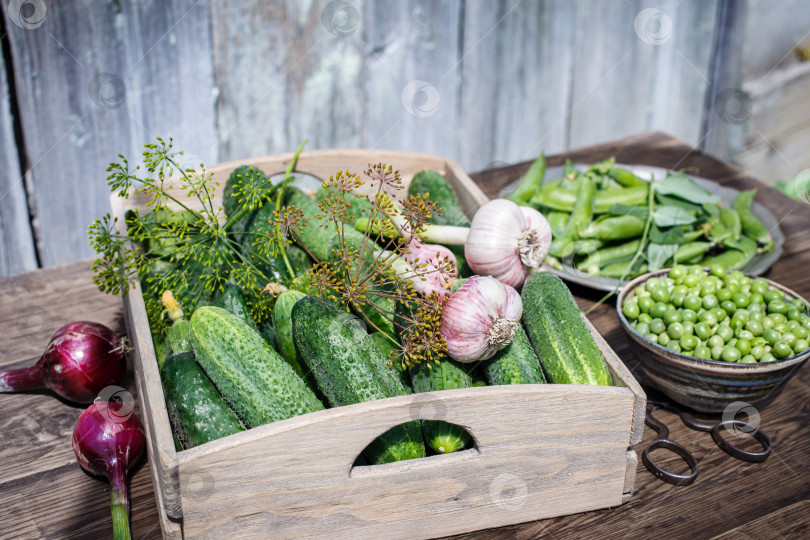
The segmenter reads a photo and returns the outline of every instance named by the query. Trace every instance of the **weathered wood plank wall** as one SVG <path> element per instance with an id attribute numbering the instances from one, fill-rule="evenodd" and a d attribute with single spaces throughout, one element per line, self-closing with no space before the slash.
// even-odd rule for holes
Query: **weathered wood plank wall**
<path id="1" fill-rule="evenodd" d="M 23 150 L 27 158 L 37 248 L 42 265 L 48 266 L 92 255 L 86 239 L 87 226 L 110 206 L 105 167 L 120 151 L 137 164 L 143 144 L 158 136 L 175 137 L 180 147 L 207 160 L 218 160 L 212 91 L 214 87 L 210 57 L 210 34 L 209 11 L 203 2 L 188 0 L 123 2 L 86 0 L 73 2 L 48 2 L 40 24 L 9 20 L 11 13 L 4 13 L 14 68 L 22 135 Z M 46 3 L 30 1 L 28 16 L 36 21 L 30 7 L 42 7 Z"/>
<path id="2" fill-rule="evenodd" d="M 405 1 L 341 0 L 242 2 L 235 0 L 82 0 L 74 2 L 14 1 L 23 11 L 3 10 L 9 40 L 5 52 L 12 61 L 17 103 L 10 103 L 4 79 L 0 77 L 0 162 L 6 173 L 0 187 L 9 194 L 0 201 L 0 275 L 24 271 L 39 263 L 47 266 L 92 255 L 85 236 L 88 223 L 108 209 L 105 165 L 120 152 L 137 161 L 141 146 L 159 136 L 176 138 L 176 146 L 207 162 L 289 151 L 306 137 L 310 148 L 384 148 L 431 152 L 453 157 L 470 171 L 651 129 L 665 130 L 699 147 L 707 114 L 715 114 L 707 104 L 720 0 L 635 0 L 607 2 L 598 0 L 409 0 Z M 22 137 L 15 139 L 9 115 L 13 106 L 19 111 Z M 26 201 L 18 155 L 22 155 L 30 192 Z"/>
<path id="3" fill-rule="evenodd" d="M 810 10 L 804 0 L 750 0 L 743 52 L 743 83 L 739 106 L 742 110 L 738 136 L 732 150 L 740 164 L 756 176 L 770 182 L 795 177 L 804 170 L 805 189 L 810 189 L 810 154 L 807 150 L 810 139 L 810 45 Z"/>
<path id="4" fill-rule="evenodd" d="M 10 275 L 36 269 L 37 263 L 27 206 L 24 179 L 21 173 L 20 162 L 15 141 L 11 104 L 9 81 L 7 81 L 5 59 L 0 55 L 0 172 L 0 225 L 0 275 Z"/>

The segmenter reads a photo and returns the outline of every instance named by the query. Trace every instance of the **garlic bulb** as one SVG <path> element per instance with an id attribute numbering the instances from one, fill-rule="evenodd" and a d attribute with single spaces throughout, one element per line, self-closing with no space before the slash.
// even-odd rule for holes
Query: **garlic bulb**
<path id="1" fill-rule="evenodd" d="M 516 290 L 492 277 L 472 276 L 454 293 L 446 300 L 442 313 L 440 328 L 440 334 L 446 343 L 448 355 L 454 360 L 465 363 L 489 359 L 499 350 L 510 344 L 517 330 L 522 313 L 522 301 Z"/>
<path id="2" fill-rule="evenodd" d="M 403 257 L 410 265 L 420 264 L 420 273 L 440 287 L 448 288 L 458 275 L 457 263 L 454 255 L 447 247 L 439 245 L 422 243 L 418 238 L 414 237 L 404 250 Z"/>
<path id="3" fill-rule="evenodd" d="M 530 273 L 540 267 L 551 245 L 551 231 L 550 226 L 542 214 L 531 208 L 519 206 L 513 202 L 503 199 L 496 199 L 485 204 L 475 214 L 465 246 L 465 256 L 471 269 L 478 274 L 492 276 L 504 283 L 518 288 Z"/>
<path id="4" fill-rule="evenodd" d="M 426 297 L 434 293 L 442 300 L 449 292 L 449 286 L 446 288 L 435 281 L 430 274 L 425 274 L 424 269 L 414 269 L 411 265 L 404 257 L 400 257 L 396 252 L 388 250 L 379 250 L 374 252 L 375 259 L 381 261 L 385 264 L 389 265 L 395 273 L 397 278 L 409 282 L 417 292 Z M 450 283 L 454 282 L 451 278 Z"/>

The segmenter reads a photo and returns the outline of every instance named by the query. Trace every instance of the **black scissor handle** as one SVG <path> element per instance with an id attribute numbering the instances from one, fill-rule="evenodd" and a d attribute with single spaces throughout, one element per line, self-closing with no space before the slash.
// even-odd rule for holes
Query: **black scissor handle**
<path id="1" fill-rule="evenodd" d="M 682 446 L 668 439 L 669 429 L 652 415 L 656 403 L 648 401 L 645 421 L 646 425 L 655 430 L 659 434 L 644 450 L 642 454 L 642 460 L 648 470 L 656 477 L 668 483 L 678 486 L 686 486 L 692 484 L 695 480 L 699 471 L 698 463 L 692 454 Z M 670 472 L 656 464 L 651 457 L 651 451 L 661 448 L 666 449 L 676 454 L 683 459 L 690 468 L 690 474 L 682 475 Z"/>
<path id="2" fill-rule="evenodd" d="M 699 469 L 698 463 L 692 454 L 679 444 L 667 439 L 656 439 L 646 447 L 642 454 L 642 460 L 646 467 L 653 475 L 662 480 L 673 485 L 680 486 L 687 486 L 693 483 L 698 475 Z M 690 473 L 683 475 L 670 472 L 656 464 L 651 458 L 650 453 L 658 448 L 663 448 L 671 451 L 681 457 L 690 468 Z"/>
<path id="3" fill-rule="evenodd" d="M 765 461 L 771 453 L 771 442 L 769 437 L 755 426 L 740 420 L 726 420 L 715 425 L 711 430 L 711 435 L 716 445 L 733 457 L 743 461 L 759 463 Z M 740 431 L 756 439 L 762 447 L 762 451 L 756 452 L 748 451 L 733 445 L 723 438 L 720 431 L 724 429 L 734 432 Z"/>

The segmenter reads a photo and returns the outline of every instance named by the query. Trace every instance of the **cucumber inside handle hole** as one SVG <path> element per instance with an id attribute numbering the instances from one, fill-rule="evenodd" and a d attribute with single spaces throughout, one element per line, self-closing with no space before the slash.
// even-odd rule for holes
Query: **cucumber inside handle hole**
<path id="1" fill-rule="evenodd" d="M 350 472 L 351 477 L 372 475 L 424 466 L 440 466 L 449 460 L 466 459 L 474 458 L 480 454 L 476 441 L 469 429 L 459 425 L 437 420 L 421 420 L 423 430 L 426 452 L 424 457 L 381 464 L 373 464 L 366 459 L 367 451 L 378 438 L 383 436 L 387 433 L 398 428 L 402 425 L 394 426 L 369 443 L 353 462 Z M 432 436 L 442 441 L 440 433 L 446 433 L 449 441 L 459 436 L 463 438 L 463 446 L 455 450 L 448 448 L 443 448 L 440 443 L 433 445 L 428 442 Z M 428 422 L 428 430 L 424 428 Z M 439 422 L 445 426 L 439 426 Z M 442 450 L 448 451 L 442 454 Z"/>

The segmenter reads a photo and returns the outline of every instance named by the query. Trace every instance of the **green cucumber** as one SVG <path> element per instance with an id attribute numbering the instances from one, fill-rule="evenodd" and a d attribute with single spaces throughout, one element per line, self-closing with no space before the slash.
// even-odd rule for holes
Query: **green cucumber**
<path id="1" fill-rule="evenodd" d="M 181 451 L 184 450 L 183 446 L 178 437 L 177 434 L 173 428 L 172 431 L 172 437 L 176 453 Z"/>
<path id="2" fill-rule="evenodd" d="M 433 224 L 440 225 L 448 225 L 470 227 L 470 220 L 462 209 L 455 193 L 443 175 L 434 170 L 423 170 L 416 173 L 408 187 L 408 195 L 427 195 L 429 200 L 437 203 L 439 210 L 428 221 Z M 474 274 L 469 267 L 466 261 L 463 246 L 447 246 L 456 258 L 460 277 L 469 277 Z"/>
<path id="3" fill-rule="evenodd" d="M 266 255 L 259 256 L 253 244 L 260 238 L 275 234 L 275 228 L 270 224 L 274 217 L 275 207 L 271 202 L 259 209 L 242 239 L 241 243 L 243 252 L 252 255 L 259 268 L 268 277 L 274 276 L 278 279 L 290 279 L 295 276 L 289 276 L 289 271 L 281 257 L 274 258 Z M 285 248 L 285 253 L 295 275 L 304 274 L 312 265 L 312 259 L 301 247 L 289 243 Z"/>
<path id="4" fill-rule="evenodd" d="M 313 262 L 310 256 L 300 247 L 294 244 L 288 244 L 286 247 L 286 254 L 292 268 L 296 275 L 301 275 L 305 273 L 313 266 Z"/>
<path id="5" fill-rule="evenodd" d="M 446 358 L 437 363 L 429 365 L 422 363 L 409 369 L 414 390 L 418 393 L 473 387 L 474 383 L 471 366 L 453 361 Z M 422 420 L 423 435 L 429 447 L 437 453 L 449 453 L 464 449 L 471 443 L 471 435 L 461 426 L 438 420 Z"/>
<path id="6" fill-rule="evenodd" d="M 259 325 L 259 331 L 265 342 L 278 351 L 277 347 L 276 338 L 276 331 L 273 325 L 272 320 L 267 320 Z"/>
<path id="7" fill-rule="evenodd" d="M 249 178 L 248 182 L 264 181 L 268 180 L 266 174 L 259 169 L 248 165 L 243 165 L 234 169 L 227 180 L 223 190 L 223 207 L 226 217 L 231 217 L 238 213 L 240 209 L 240 203 L 236 194 L 236 190 L 239 184 L 245 182 L 245 178 Z M 243 243 L 251 225 L 260 210 L 250 210 L 244 214 L 228 228 L 228 235 L 239 243 Z M 267 207 L 273 206 L 266 204 Z"/>
<path id="8" fill-rule="evenodd" d="M 611 385 L 611 379 L 602 355 L 593 338 L 570 291 L 558 277 L 548 272 L 541 271 L 530 274 L 524 283 L 521 296 L 524 308 L 523 321 L 526 332 L 550 382 L 560 384 L 578 384 Z"/>
<path id="9" fill-rule="evenodd" d="M 365 301 L 360 301 L 357 306 L 352 306 L 356 311 L 360 311 L 366 320 L 370 322 L 370 331 L 381 331 L 390 335 L 394 334 L 394 323 L 386 313 L 393 313 L 395 309 L 395 302 L 391 296 L 381 296 L 376 294 L 368 293 Z M 373 252 L 376 246 L 373 241 L 362 236 L 360 238 L 352 237 L 343 237 L 347 247 L 351 247 L 358 253 L 365 252 L 365 266 L 370 270 L 374 257 Z M 329 261 L 336 263 L 341 261 L 340 255 L 342 248 L 340 236 L 334 235 L 328 243 Z M 356 273 L 356 266 L 346 268 L 347 276 L 349 272 Z M 392 289 L 391 285 L 385 288 Z M 377 307 L 372 306 L 372 301 Z"/>
<path id="10" fill-rule="evenodd" d="M 540 362 L 532 347 L 528 337 L 522 327 L 518 327 L 512 342 L 506 347 L 500 350 L 489 360 L 482 363 L 485 378 L 490 385 L 535 384 L 541 384 L 546 382 Z"/>
<path id="11" fill-rule="evenodd" d="M 293 335 L 297 349 L 314 376 L 317 383 L 330 405 L 334 407 L 387 398 L 405 394 L 405 390 L 397 377 L 388 367 L 385 359 L 371 338 L 352 315 L 344 312 L 332 304 L 326 303 L 315 297 L 305 297 L 296 302 L 292 310 Z M 409 422 L 391 429 L 372 442 L 364 451 L 370 463 L 375 464 L 423 457 L 425 453 L 418 422 Z"/>
<path id="12" fill-rule="evenodd" d="M 163 366 L 167 358 L 166 349 L 165 338 L 160 335 L 160 331 L 155 328 L 150 328 L 152 335 L 152 339 L 156 360 L 157 360 L 159 369 Z"/>
<path id="13" fill-rule="evenodd" d="M 349 206 L 346 210 L 347 223 L 353 227 L 362 218 L 368 218 L 372 212 L 372 204 L 364 197 L 359 197 L 352 193 L 345 193 L 344 202 Z M 324 200 L 331 195 L 338 196 L 339 192 L 333 188 L 327 188 L 322 186 L 315 194 L 315 199 L 316 203 L 323 203 Z"/>
<path id="14" fill-rule="evenodd" d="M 267 180 L 266 174 L 258 168 L 248 165 L 241 165 L 232 171 L 224 186 L 223 193 L 223 208 L 227 217 L 231 217 L 236 214 L 240 207 L 240 203 L 236 194 L 236 189 L 240 183 L 256 183 Z"/>
<path id="15" fill-rule="evenodd" d="M 284 360 L 288 362 L 302 379 L 306 380 L 305 372 L 303 368 L 293 340 L 291 314 L 294 304 L 301 298 L 306 297 L 305 293 L 294 290 L 288 290 L 283 292 L 277 297 L 273 312 L 273 325 L 275 329 L 275 341 L 277 349 Z"/>
<path id="16" fill-rule="evenodd" d="M 233 283 L 226 283 L 215 295 L 213 301 L 213 305 L 224 309 L 238 317 L 254 330 L 258 332 L 258 328 L 251 314 L 241 287 Z"/>
<path id="17" fill-rule="evenodd" d="M 441 225 L 448 225 L 470 227 L 470 220 L 462 209 L 455 193 L 443 175 L 436 171 L 430 170 L 423 170 L 416 173 L 408 187 L 408 196 L 417 195 L 427 195 L 429 200 L 437 203 L 439 210 L 429 221 L 434 224 Z"/>
<path id="18" fill-rule="evenodd" d="M 162 366 L 161 375 L 167 410 L 174 434 L 182 449 L 186 449 L 239 432 L 245 429 L 234 412 L 230 409 L 214 385 L 198 364 L 192 350 L 191 327 L 173 297 L 167 299 L 164 294 L 166 306 L 174 320 L 173 324 L 167 328 L 165 341 L 168 358 Z"/>
<path id="19" fill-rule="evenodd" d="M 274 257 L 269 254 L 260 254 L 254 244 L 259 239 L 266 236 L 276 234 L 270 223 L 274 216 L 275 206 L 271 200 L 259 209 L 253 212 L 251 220 L 239 238 L 243 253 L 253 261 L 256 266 L 262 273 L 266 279 L 285 280 L 291 279 L 289 272 L 281 257 Z M 290 249 L 287 249 L 288 259 L 290 256 Z"/>
<path id="20" fill-rule="evenodd" d="M 198 361 L 224 398 L 248 426 L 252 427 L 323 409 L 323 405 L 288 363 L 264 341 L 261 335 L 236 316 L 223 309 L 213 306 L 204 306 L 197 309 L 191 317 L 191 324 L 195 351 Z"/>
<path id="21" fill-rule="evenodd" d="M 391 364 L 391 368 L 397 376 L 404 388 L 405 392 L 409 394 L 413 393 L 410 376 L 403 367 L 402 362 L 391 353 L 398 350 L 398 346 L 392 342 L 387 335 L 382 332 L 375 332 L 369 335 L 375 343 L 385 359 L 387 363 Z"/>
<path id="22" fill-rule="evenodd" d="M 167 411 L 174 431 L 183 448 L 186 449 L 239 432 L 245 429 L 237 416 L 226 403 L 215 386 L 197 362 L 192 351 L 171 356 L 165 363 L 161 371 L 161 376 L 166 402 Z"/>
<path id="23" fill-rule="evenodd" d="M 303 213 L 305 219 L 310 220 L 302 228 L 294 231 L 296 242 L 303 246 L 318 261 L 326 261 L 329 257 L 329 244 L 333 237 L 339 236 L 335 226 L 324 217 L 318 218 L 319 215 L 323 217 L 323 211 L 318 207 L 318 203 L 311 197 L 299 189 L 292 186 L 285 187 L 284 200 L 284 205 L 293 205 Z M 362 239 L 363 234 L 348 226 L 343 228 L 343 233 L 347 240 L 351 238 Z"/>

